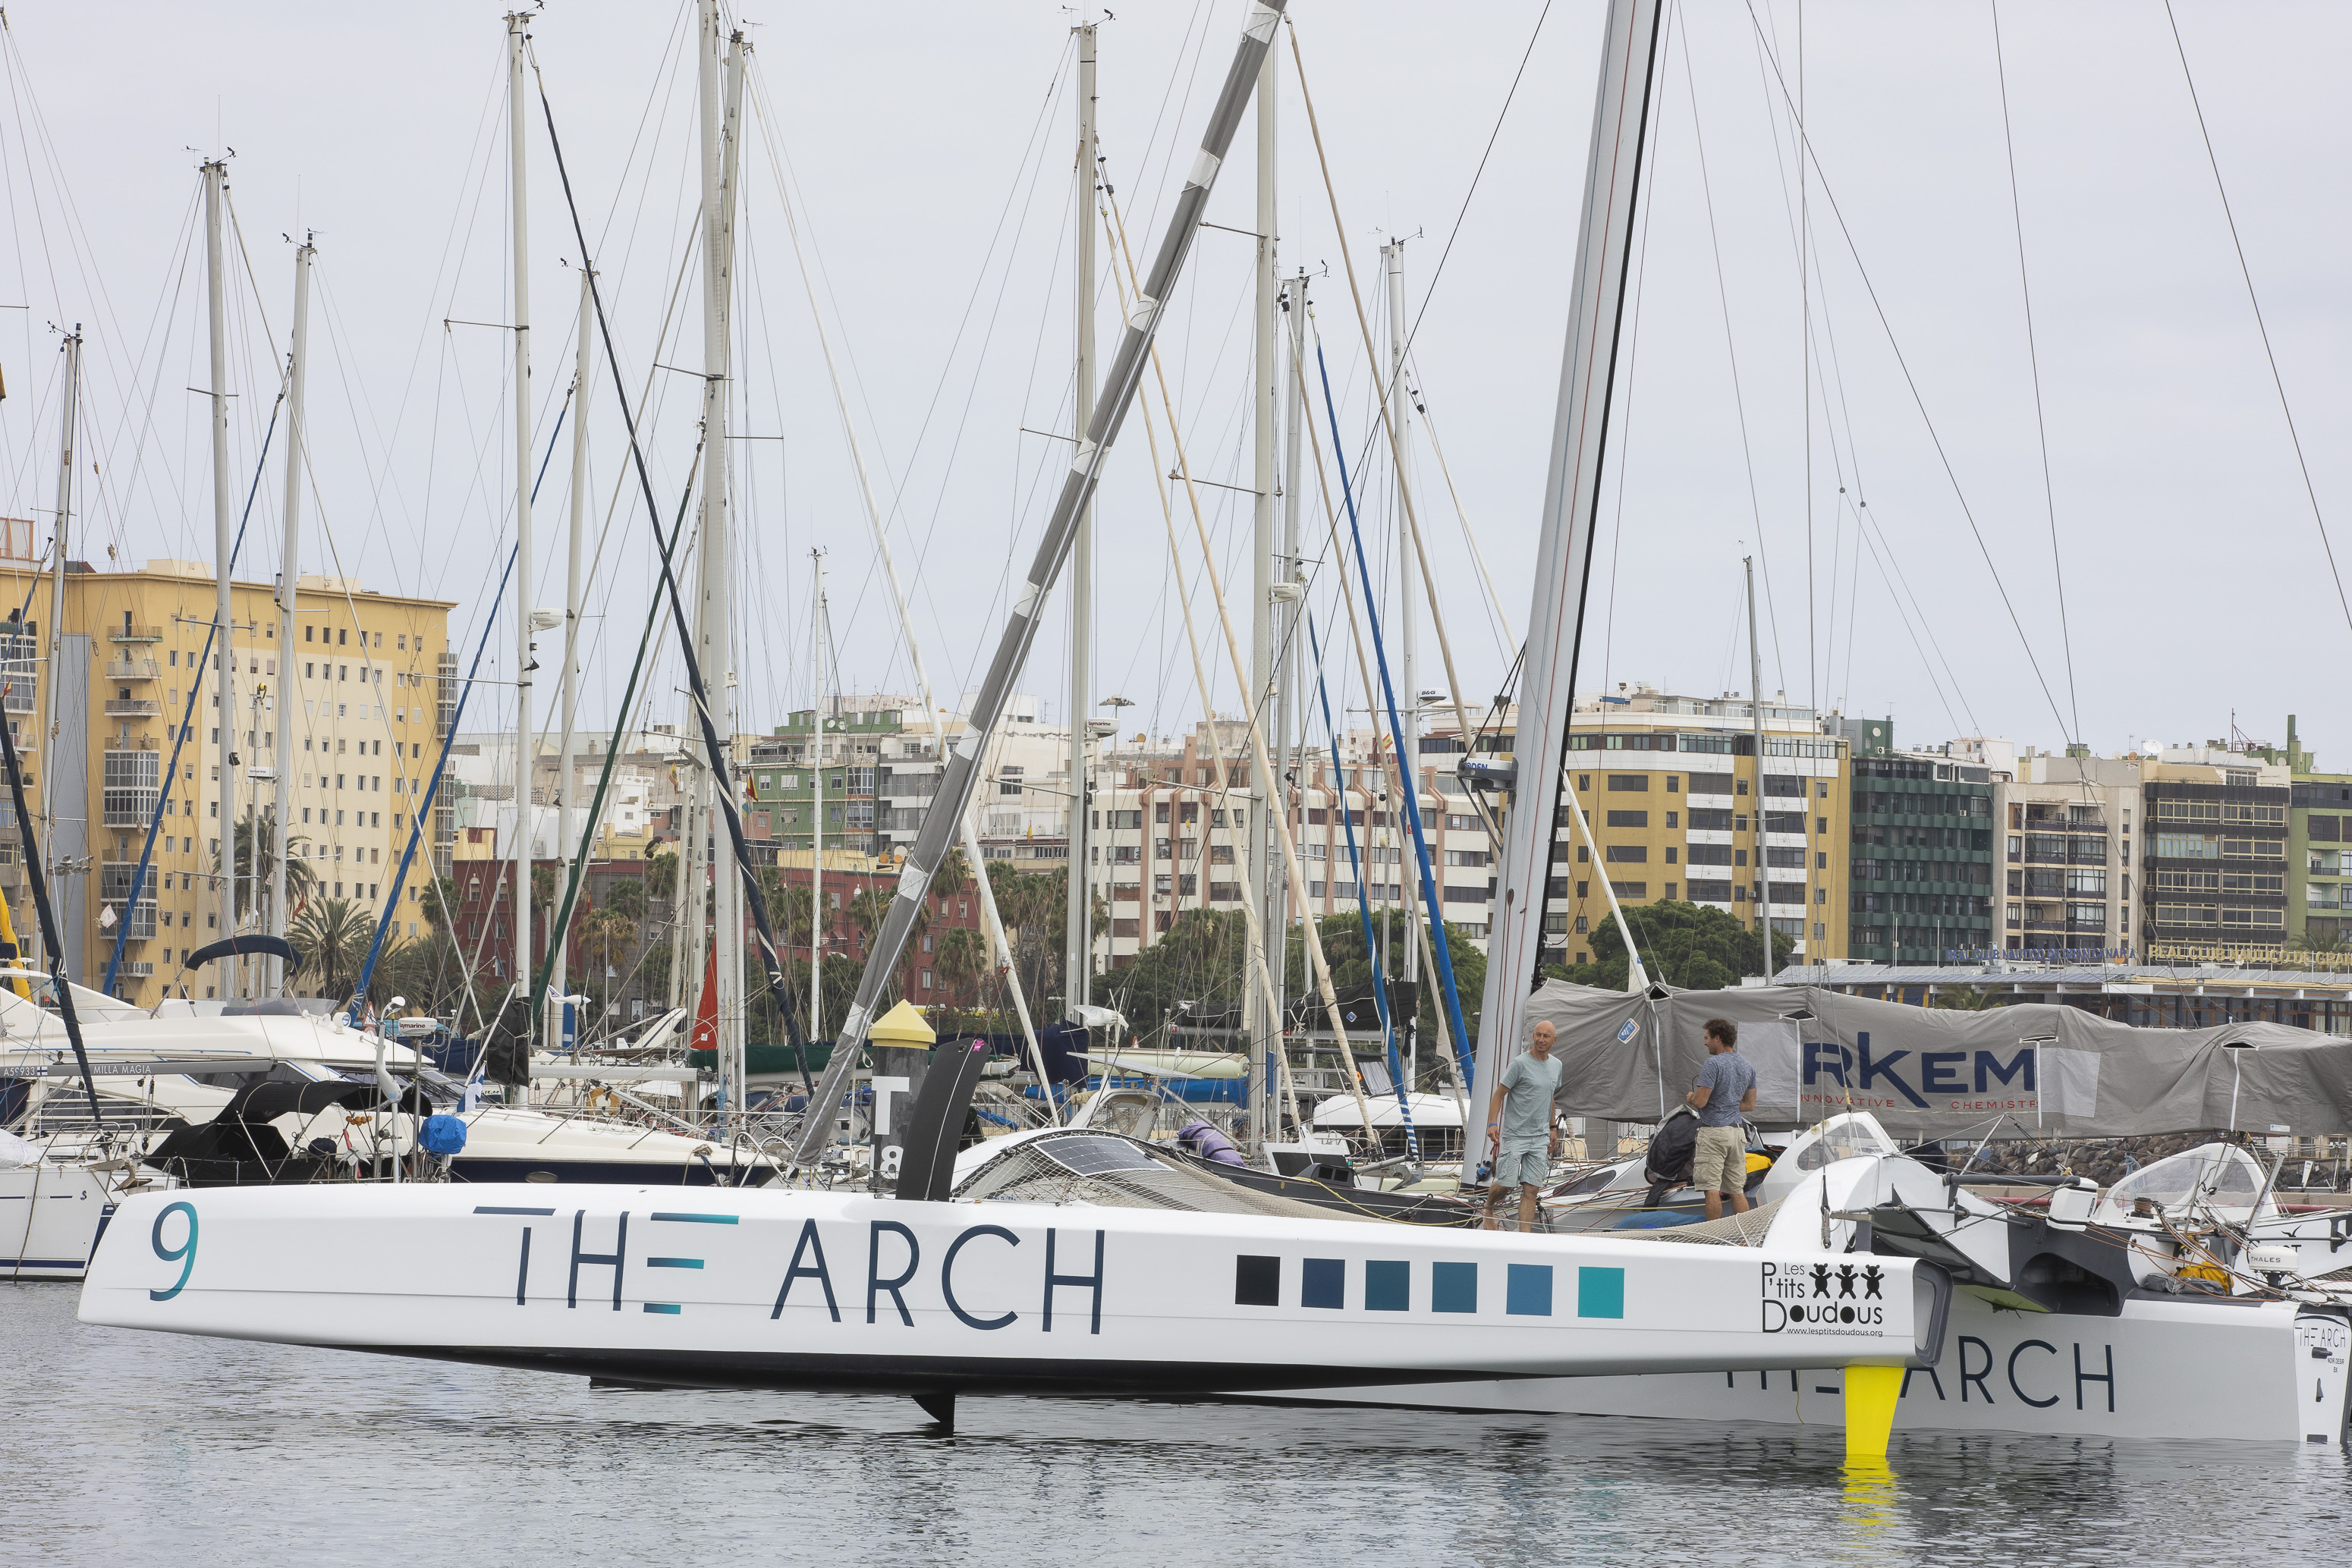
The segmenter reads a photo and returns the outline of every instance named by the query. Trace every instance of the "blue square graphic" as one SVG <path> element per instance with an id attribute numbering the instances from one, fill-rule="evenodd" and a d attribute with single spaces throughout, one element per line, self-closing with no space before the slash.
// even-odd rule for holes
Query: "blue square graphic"
<path id="1" fill-rule="evenodd" d="M 1514 1315 L 1550 1316 L 1552 1312 L 1553 1288 L 1553 1270 L 1550 1265 L 1513 1264 L 1507 1265 L 1507 1313 Z"/>
<path id="2" fill-rule="evenodd" d="M 1433 1263 L 1433 1310 L 1441 1312 L 1475 1313 L 1477 1310 L 1477 1266 L 1474 1263 L 1454 1262 Z"/>
<path id="3" fill-rule="evenodd" d="M 1580 1267 L 1579 1270 L 1577 1315 L 1580 1318 L 1622 1319 L 1624 1315 L 1624 1269 L 1619 1268 Z"/>
<path id="4" fill-rule="evenodd" d="M 1307 1258 L 1302 1260 L 1302 1305 L 1308 1308 L 1342 1309 L 1344 1304 L 1346 1266 L 1342 1260 Z"/>
<path id="5" fill-rule="evenodd" d="M 1404 1312 L 1409 1310 L 1410 1281 L 1410 1263 L 1402 1260 L 1371 1260 L 1365 1263 L 1364 1306 L 1369 1311 Z"/>

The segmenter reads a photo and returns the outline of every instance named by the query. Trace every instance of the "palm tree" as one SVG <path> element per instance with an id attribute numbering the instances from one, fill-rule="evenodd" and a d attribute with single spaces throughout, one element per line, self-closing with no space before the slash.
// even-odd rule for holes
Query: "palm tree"
<path id="1" fill-rule="evenodd" d="M 981 981 L 991 973 L 992 967 L 987 940 L 980 930 L 967 926 L 951 927 L 941 935 L 934 956 L 934 967 L 946 990 L 962 1005 L 971 1005 L 975 999 L 972 994 Z"/>
<path id="2" fill-rule="evenodd" d="M 353 900 L 330 899 L 306 906 L 290 929 L 289 937 L 299 955 L 295 976 L 312 980 L 319 995 L 341 999 L 356 978 L 373 938 L 374 922 L 366 909 Z"/>
<path id="3" fill-rule="evenodd" d="M 584 963 L 590 966 L 588 978 L 603 977 L 605 1009 L 609 1011 L 612 988 L 610 971 L 620 968 L 626 961 L 638 936 L 638 922 L 618 909 L 608 906 L 592 913 L 582 924 L 577 942 Z"/>
<path id="4" fill-rule="evenodd" d="M 657 897 L 675 900 L 678 880 L 679 857 L 674 849 L 664 848 L 654 852 L 647 862 L 647 878 L 652 893 Z"/>
<path id="5" fill-rule="evenodd" d="M 599 904 L 603 910 L 618 912 L 633 923 L 644 920 L 647 901 L 647 889 L 644 881 L 635 877 L 615 879 L 604 887 Z"/>
<path id="6" fill-rule="evenodd" d="M 255 811 L 250 808 L 236 823 L 230 847 L 234 862 L 225 868 L 219 851 L 213 852 L 211 868 L 215 876 L 229 875 L 234 878 L 237 915 L 241 919 L 253 904 L 255 889 L 252 873 L 257 865 L 253 856 L 256 829 Z M 286 865 L 288 900 L 294 908 L 301 908 L 319 883 L 308 858 L 299 852 L 309 843 L 308 836 L 297 834 L 287 839 L 288 847 L 297 852 Z M 278 852 L 278 832 L 273 807 L 262 809 L 258 825 L 259 841 L 258 880 L 265 887 L 274 879 Z"/>
<path id="7" fill-rule="evenodd" d="M 467 991 L 466 958 L 451 934 L 437 924 L 417 939 L 402 941 L 388 949 L 379 961 L 374 989 L 406 997 L 412 1005 L 436 1017 L 456 1018 Z"/>

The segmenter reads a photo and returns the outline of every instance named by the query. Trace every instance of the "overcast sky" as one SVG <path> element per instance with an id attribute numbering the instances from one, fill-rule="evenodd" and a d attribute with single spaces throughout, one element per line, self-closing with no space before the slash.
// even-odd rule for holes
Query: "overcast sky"
<path id="1" fill-rule="evenodd" d="M 2318 518 L 2352 559 L 2343 273 L 2349 16 L 2339 6 L 2176 5 L 2182 40 L 2286 394 L 2283 409 L 2162 5 L 2028 6 L 1982 5 L 1831 4 L 1779 4 L 1676 5 L 1653 106 L 1652 168 L 1580 684 L 1638 680 L 1706 695 L 1748 687 L 1739 559 L 1764 559 L 1766 689 L 1895 719 L 1909 743 L 1983 732 L 2049 747 L 2249 734 L 2280 739 L 2290 711 L 2326 763 L 2352 767 L 2347 626 Z M 199 155 L 232 148 L 233 492 L 250 486 L 290 315 L 291 235 L 318 234 L 304 563 L 457 601 L 451 626 L 470 651 L 512 533 L 506 133 L 500 6 L 68 5 L 11 4 L 1 140 L 10 226 L 0 266 L 0 435 L 6 514 L 50 524 L 58 418 L 57 323 L 89 334 L 81 557 L 213 559 L 198 193 Z M 742 728 L 766 728 L 810 694 L 810 549 L 827 549 L 834 642 L 847 690 L 910 687 L 781 206 L 789 183 L 938 688 L 952 703 L 984 662 L 1067 455 L 1070 417 L 1074 112 L 1069 10 L 1013 4 L 755 8 L 739 279 L 737 653 Z M 1464 544 L 1464 513 L 1517 631 L 1551 428 L 1601 19 L 1596 1 L 1448 7 L 1301 2 L 1293 12 L 1346 228 L 1335 226 L 1284 37 L 1279 141 L 1282 269 L 1307 267 L 1386 613 L 1393 617 L 1394 480 L 1373 431 L 1347 256 L 1383 343 L 1378 246 L 1401 235 L 1417 372 L 1453 482 L 1419 435 L 1412 475 L 1465 691 L 1491 697 L 1513 653 Z M 701 345 L 693 243 L 692 7 L 558 1 L 533 21 L 534 46 L 605 289 L 665 524 L 692 466 L 698 397 Z M 1139 253 L 1148 253 L 1232 52 L 1243 4 L 1136 1 L 1101 27 L 1101 115 L 1108 167 Z M 1129 727 L 1170 734 L 1199 710 L 1142 421 L 1129 418 L 1102 493 L 1094 689 L 1130 697 Z M 1161 341 L 1192 469 L 1217 485 L 1248 484 L 1249 240 L 1206 230 Z M 653 553 L 607 381 L 592 406 L 588 538 L 611 530 L 592 591 L 591 706 L 608 720 L 646 610 Z M 570 382 L 579 253 L 535 100 L 528 126 L 536 444 L 543 449 Z M 569 483 L 568 428 L 535 510 L 540 604 L 559 602 Z M 1202 487 L 1221 570 L 1246 636 L 1246 497 Z M 1068 658 L 1064 584 L 1022 685 L 1060 715 Z M 1223 708 L 1236 701 L 1181 493 L 1181 559 Z M 1318 625 L 1344 637 L 1322 498 L 1305 497 Z M 1253 226 L 1253 120 L 1217 185 L 1211 221 Z M 275 570 L 283 479 L 272 453 L 240 572 Z M 1799 68 L 1817 167 L 1799 188 L 1790 104 Z M 650 714 L 677 718 L 677 662 L 664 659 Z M 1424 615 L 1421 686 L 1447 685 Z M 1333 703 L 1364 700 L 1335 648 Z M 1100 343 L 1117 341 L 1106 269 Z M 486 665 L 512 679 L 503 631 Z"/>

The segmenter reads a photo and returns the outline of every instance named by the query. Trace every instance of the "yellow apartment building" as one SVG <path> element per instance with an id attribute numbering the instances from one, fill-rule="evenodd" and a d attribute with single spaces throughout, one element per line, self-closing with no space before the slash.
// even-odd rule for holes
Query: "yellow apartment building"
<path id="1" fill-rule="evenodd" d="M 102 572 L 73 561 L 61 580 L 32 560 L 0 559 L 6 624 L 0 624 L 0 662 L 11 678 L 1 700 L 27 778 L 69 974 L 94 987 L 104 977 L 121 922 L 130 922 L 116 991 L 142 1006 L 157 1001 L 188 951 L 220 937 L 221 774 L 226 751 L 236 794 L 230 815 L 274 817 L 278 769 L 290 777 L 287 852 L 316 879 L 313 897 L 351 899 L 379 914 L 456 696 L 446 601 L 378 592 L 352 579 L 304 575 L 297 581 L 295 640 L 281 647 L 279 592 L 274 583 L 234 583 L 226 654 L 234 663 L 233 713 L 221 712 L 220 648 L 205 668 L 201 657 L 217 607 L 213 566 L 204 561 L 151 560 L 142 570 Z M 13 821 L 0 833 L 0 882 L 28 948 L 39 942 Z M 422 931 L 421 877 L 447 858 L 446 820 L 427 839 L 435 853 L 413 871 L 398 932 Z M 226 978 L 217 968 L 184 977 L 191 997 L 212 997 Z M 135 908 L 128 894 L 152 823 L 155 850 Z M 278 703 L 292 703 L 290 754 L 278 755 Z M 267 904 L 248 895 L 244 928 L 266 930 Z M 177 731 L 181 743 L 174 778 L 165 779 Z"/>
<path id="2" fill-rule="evenodd" d="M 1628 912 L 1645 903 L 1679 900 L 1717 907 L 1752 925 L 1761 898 L 1776 930 L 1794 939 L 1801 958 L 1843 957 L 1848 941 L 1851 773 L 1847 741 L 1825 733 L 1813 711 L 1775 701 L 1764 704 L 1762 757 L 1757 757 L 1754 708 L 1745 698 L 1693 699 L 1634 686 L 1578 704 L 1571 718 L 1567 779 L 1589 821 L 1592 842 L 1586 841 L 1564 812 L 1555 842 L 1555 899 L 1565 890 L 1570 961 L 1589 962 L 1589 935 L 1610 920 L 1606 882 Z"/>

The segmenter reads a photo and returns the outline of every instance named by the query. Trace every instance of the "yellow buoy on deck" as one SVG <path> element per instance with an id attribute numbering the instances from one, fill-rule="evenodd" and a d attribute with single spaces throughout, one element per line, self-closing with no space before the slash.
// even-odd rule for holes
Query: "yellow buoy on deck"
<path id="1" fill-rule="evenodd" d="M 873 1045 L 903 1049 L 929 1049 L 936 1044 L 937 1036 L 918 1009 L 908 1001 L 903 999 L 868 1030 L 868 1040 Z"/>
<path id="2" fill-rule="evenodd" d="M 1843 1388 L 1847 1458 L 1850 1462 L 1858 1459 L 1883 1460 L 1886 1453 L 1905 1372 L 1900 1366 L 1850 1365 L 1844 1369 Z"/>

